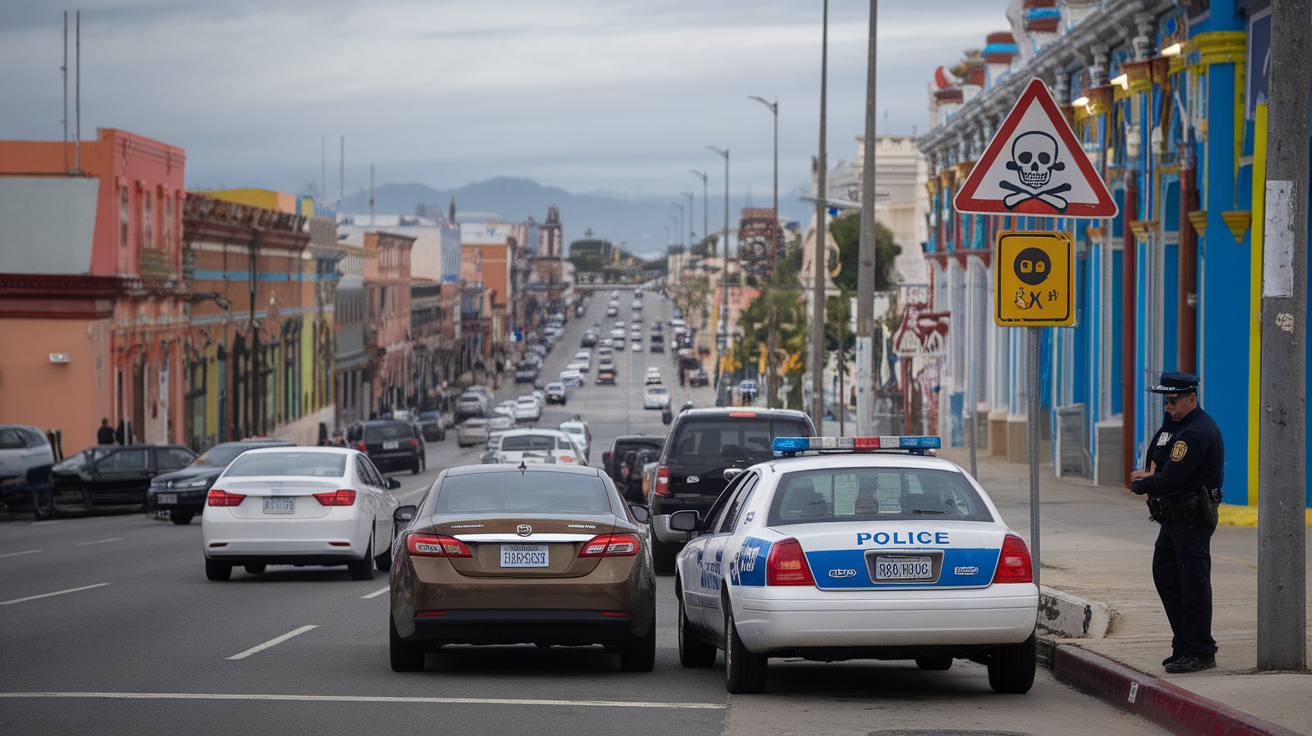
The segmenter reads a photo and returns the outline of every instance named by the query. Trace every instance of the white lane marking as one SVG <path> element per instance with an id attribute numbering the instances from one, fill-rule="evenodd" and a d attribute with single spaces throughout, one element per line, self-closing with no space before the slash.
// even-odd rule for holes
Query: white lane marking
<path id="1" fill-rule="evenodd" d="M 726 709 L 728 705 L 717 703 L 631 701 L 524 699 L 466 698 L 326 695 L 230 694 L 198 693 L 68 692 L 0 692 L 0 698 L 87 698 L 165 700 L 293 701 L 316 702 L 395 703 L 509 705 L 639 708 L 666 709 Z"/>
<path id="2" fill-rule="evenodd" d="M 5 601 L 0 601 L 0 605 L 9 605 L 34 600 L 97 588 L 110 585 L 110 583 L 106 582 L 86 586 L 21 598 Z"/>
<path id="3" fill-rule="evenodd" d="M 305 633 L 313 629 L 317 628 L 317 625 L 306 625 L 293 630 L 287 633 L 240 653 L 227 658 L 229 660 L 240 660 L 281 643 L 301 634 Z"/>
<path id="4" fill-rule="evenodd" d="M 0 558 L 4 558 L 29 554 L 38 553 L 42 550 L 25 550 L 27 551 L 14 552 L 10 553 L 0 554 Z"/>
<path id="5" fill-rule="evenodd" d="M 123 541 L 123 538 L 111 538 L 107 539 L 77 543 L 75 546 L 84 546 L 101 544 L 119 541 Z"/>
<path id="6" fill-rule="evenodd" d="M 390 585 L 374 592 L 360 597 L 363 599 L 371 599 L 381 595 L 390 591 Z"/>
<path id="7" fill-rule="evenodd" d="M 65 523 L 68 520 L 60 519 L 55 520 L 35 521 L 30 524 L 30 526 L 43 526 L 48 525 Z"/>

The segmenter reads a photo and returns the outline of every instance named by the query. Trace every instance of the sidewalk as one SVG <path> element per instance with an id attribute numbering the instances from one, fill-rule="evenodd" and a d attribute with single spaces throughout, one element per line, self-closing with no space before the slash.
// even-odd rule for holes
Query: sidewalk
<path id="1" fill-rule="evenodd" d="M 1084 480 L 1054 478 L 1050 464 L 1041 468 L 1041 584 L 1086 600 L 1102 603 L 1111 608 L 1111 623 L 1105 638 L 1055 639 L 1060 651 L 1068 643 L 1195 694 L 1300 733 L 1312 734 L 1312 674 L 1256 673 L 1257 528 L 1250 526 L 1219 526 L 1212 539 L 1213 633 L 1219 645 L 1216 669 L 1185 675 L 1166 675 L 1160 663 L 1170 652 L 1171 631 L 1152 581 L 1151 562 L 1158 526 L 1148 519 L 1143 499 L 1124 489 L 1094 485 Z M 977 457 L 979 482 L 986 488 L 1010 527 L 1029 540 L 1028 467 L 981 453 Z M 945 448 L 939 455 L 969 470 L 969 453 L 961 448 Z M 1071 684 L 1096 690 L 1095 682 Z M 1308 569 L 1312 571 L 1312 546 L 1308 547 Z M 1104 677 L 1115 667 L 1104 667 Z M 1176 704 L 1186 696 L 1177 693 Z M 1159 688 L 1169 694 L 1174 687 Z"/>

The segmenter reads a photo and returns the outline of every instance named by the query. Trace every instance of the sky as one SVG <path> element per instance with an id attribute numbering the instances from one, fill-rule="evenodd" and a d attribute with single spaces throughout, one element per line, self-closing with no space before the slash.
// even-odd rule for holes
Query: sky
<path id="1" fill-rule="evenodd" d="M 672 195 L 701 188 L 691 169 L 709 171 L 711 192 L 724 191 L 724 160 L 705 146 L 730 149 L 730 190 L 768 206 L 771 188 L 771 114 L 748 94 L 779 100 L 780 194 L 809 181 L 810 163 L 818 148 L 822 9 L 821 0 L 368 0 L 86 0 L 82 6 L 82 136 L 91 139 L 97 126 L 122 128 L 186 148 L 188 188 L 261 187 L 300 193 L 322 182 L 322 151 L 327 148 L 327 195 L 338 197 L 339 136 L 346 136 L 345 193 L 367 188 L 372 162 L 378 183 L 417 182 L 445 189 L 500 175 L 526 177 L 577 193 L 604 193 L 628 199 Z M 958 64 L 965 48 L 982 48 L 986 33 L 1007 29 L 1004 0 L 884 0 L 879 9 L 877 96 L 879 133 L 908 134 L 927 130 L 927 85 L 936 66 Z M 59 140 L 62 136 L 62 5 L 38 0 L 0 4 L 0 139 Z M 855 156 L 855 136 L 864 132 L 868 2 L 833 0 L 829 19 L 828 163 Z"/>

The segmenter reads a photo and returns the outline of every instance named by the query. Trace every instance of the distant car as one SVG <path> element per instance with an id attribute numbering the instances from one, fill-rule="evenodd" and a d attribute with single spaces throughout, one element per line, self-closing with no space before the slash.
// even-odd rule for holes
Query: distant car
<path id="1" fill-rule="evenodd" d="M 643 302 L 635 298 L 631 303 L 630 308 L 634 311 L 641 311 L 643 308 Z"/>
<path id="2" fill-rule="evenodd" d="M 167 512 L 173 524 L 184 525 L 203 512 L 207 492 L 214 482 L 233 460 L 248 450 L 276 447 L 293 447 L 296 443 L 285 439 L 272 438 L 268 439 L 251 439 L 217 444 L 195 459 L 184 468 L 155 476 L 146 494 L 146 512 Z"/>
<path id="3" fill-rule="evenodd" d="M 483 416 L 490 408 L 490 404 L 481 393 L 466 391 L 456 401 L 455 413 L 458 421 L 466 418 Z"/>
<path id="4" fill-rule="evenodd" d="M 625 339 L 626 335 L 625 329 L 621 327 L 617 327 L 612 329 L 610 335 L 613 340 L 621 340 Z"/>
<path id="5" fill-rule="evenodd" d="M 558 425 L 558 429 L 571 435 L 582 450 L 586 461 L 590 462 L 590 449 L 592 442 L 592 435 L 589 423 L 576 416 L 575 419 L 565 421 Z"/>
<path id="6" fill-rule="evenodd" d="M 598 372 L 596 383 L 600 385 L 615 385 L 616 381 L 616 374 L 614 370 L 609 370 L 603 369 Z"/>
<path id="7" fill-rule="evenodd" d="M 108 445 L 91 447 L 51 466 L 51 492 L 38 500 L 38 514 L 54 515 L 67 510 L 136 510 L 144 508 L 151 481 L 155 476 L 186 467 L 196 458 L 196 453 L 183 445 L 156 445 L 143 444 L 122 446 Z"/>
<path id="8" fill-rule="evenodd" d="M 521 363 L 515 372 L 515 384 L 532 383 L 537 380 L 540 373 L 540 369 L 537 365 Z"/>
<path id="9" fill-rule="evenodd" d="M 492 413 L 496 415 L 507 416 L 513 419 L 514 415 L 515 400 L 511 399 L 506 399 L 497 404 L 492 410 Z"/>
<path id="10" fill-rule="evenodd" d="M 631 352 L 642 352 L 643 346 L 641 342 L 635 339 L 631 344 Z"/>
<path id="11" fill-rule="evenodd" d="M 665 346 L 660 334 L 654 334 L 651 338 L 651 344 L 650 342 L 649 352 L 654 353 L 665 353 Z"/>
<path id="12" fill-rule="evenodd" d="M 559 381 L 567 387 L 573 387 L 582 386 L 584 381 L 584 376 L 579 370 L 566 370 L 561 372 Z"/>
<path id="13" fill-rule="evenodd" d="M 444 441 L 446 431 L 441 413 L 436 411 L 422 412 L 417 419 L 420 426 L 423 437 L 426 441 Z"/>
<path id="14" fill-rule="evenodd" d="M 689 371 L 687 378 L 689 387 L 704 387 L 709 385 L 709 378 L 707 372 L 703 369 L 697 368 Z"/>
<path id="15" fill-rule="evenodd" d="M 567 402 L 567 387 L 561 382 L 551 382 L 546 385 L 545 389 L 546 399 L 548 404 L 558 404 L 565 405 Z"/>
<path id="16" fill-rule="evenodd" d="M 456 438 L 458 446 L 465 447 L 485 443 L 488 439 L 489 433 L 488 420 L 480 417 L 474 417 L 466 420 L 456 427 Z"/>
<path id="17" fill-rule="evenodd" d="M 644 377 L 644 385 L 662 385 L 662 377 L 658 369 L 654 366 L 649 368 Z"/>
<path id="18" fill-rule="evenodd" d="M 348 443 L 353 443 L 355 449 L 366 454 L 378 469 L 407 469 L 417 475 L 426 467 L 426 455 L 423 441 L 408 422 L 393 420 L 370 420 L 355 426 L 347 438 Z"/>
<path id="19" fill-rule="evenodd" d="M 598 348 L 609 348 L 613 347 L 613 341 L 611 337 L 607 336 L 599 337 L 598 344 Z"/>
<path id="20" fill-rule="evenodd" d="M 541 416 L 541 405 L 535 397 L 531 396 L 521 396 L 514 402 L 514 417 L 517 422 L 522 421 L 537 421 Z"/>
<path id="21" fill-rule="evenodd" d="M 659 453 L 664 443 L 664 437 L 651 437 L 638 435 L 618 436 L 613 442 L 611 449 L 604 452 L 602 460 L 605 471 L 611 478 L 622 495 L 628 501 L 647 505 L 647 500 L 638 493 L 640 485 L 631 483 L 632 476 L 640 472 L 640 468 L 630 468 L 625 459 L 632 453 L 636 465 L 636 456 L 643 451 Z"/>
<path id="22" fill-rule="evenodd" d="M 499 462 L 517 464 L 523 459 L 525 454 L 540 453 L 550 456 L 555 463 L 570 465 L 586 465 L 587 461 L 580 444 L 569 434 L 560 430 L 538 429 L 519 429 L 506 432 L 499 437 Z"/>
<path id="23" fill-rule="evenodd" d="M 202 543 L 207 578 L 212 581 L 228 580 L 235 565 L 242 565 L 249 574 L 262 574 L 268 564 L 319 565 L 346 565 L 353 580 L 372 580 L 375 569 L 389 571 L 391 562 L 391 517 L 398 504 L 391 491 L 400 487 L 398 480 L 384 478 L 364 454 L 352 449 L 321 447 L 255 449 L 238 457 L 224 471 L 208 494 L 202 518 Z"/>
<path id="24" fill-rule="evenodd" d="M 589 372 L 590 368 L 590 361 L 584 360 L 573 360 L 566 366 L 565 370 L 576 371 L 583 373 Z"/>
<path id="25" fill-rule="evenodd" d="M 592 347 L 596 345 L 598 338 L 597 334 L 591 330 L 587 330 L 584 334 L 581 340 L 581 347 Z"/>
<path id="26" fill-rule="evenodd" d="M 670 404 L 670 395 L 668 389 L 660 385 L 649 385 L 644 388 L 643 401 L 643 409 L 661 409 Z"/>

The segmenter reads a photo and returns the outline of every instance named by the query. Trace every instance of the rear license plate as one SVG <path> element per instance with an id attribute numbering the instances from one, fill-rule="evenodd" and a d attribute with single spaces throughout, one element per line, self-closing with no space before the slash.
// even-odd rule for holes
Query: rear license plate
<path id="1" fill-rule="evenodd" d="M 875 560 L 875 580 L 907 580 L 912 581 L 931 580 L 933 576 L 933 563 L 930 557 L 900 557 L 878 556 Z"/>
<path id="2" fill-rule="evenodd" d="M 160 505 L 175 505 L 177 502 L 178 494 L 174 493 L 162 493 L 157 495 L 157 503 Z"/>
<path id="3" fill-rule="evenodd" d="M 382 443 L 383 450 L 393 450 L 398 449 L 399 445 L 399 441 L 386 441 Z"/>
<path id="4" fill-rule="evenodd" d="M 263 501 L 263 511 L 267 514 L 290 514 L 294 513 L 294 498 L 265 498 Z"/>
<path id="5" fill-rule="evenodd" d="M 501 549 L 501 568 L 520 568 L 547 567 L 549 563 L 548 549 L 547 545 L 521 544 L 502 544 Z"/>

